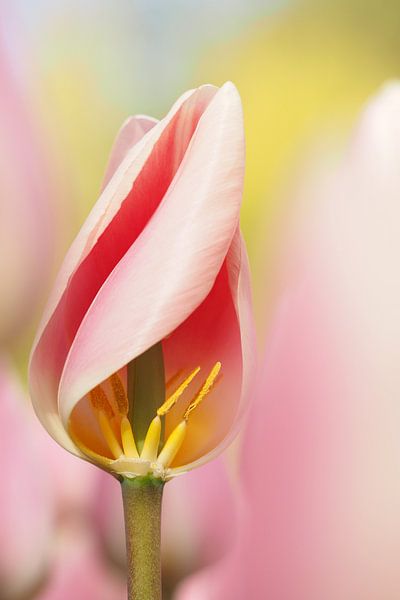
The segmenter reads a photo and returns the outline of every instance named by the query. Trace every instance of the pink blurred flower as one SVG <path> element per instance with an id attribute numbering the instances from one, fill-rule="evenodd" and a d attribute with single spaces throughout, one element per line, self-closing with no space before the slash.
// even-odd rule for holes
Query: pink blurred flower
<path id="1" fill-rule="evenodd" d="M 120 577 L 118 573 L 114 573 L 104 561 L 95 545 L 89 536 L 82 532 L 82 528 L 78 526 L 75 530 L 70 528 L 66 537 L 59 543 L 50 574 L 41 590 L 34 600 L 68 600 L 72 597 L 76 600 L 124 600 L 126 596 L 124 580 Z"/>
<path id="2" fill-rule="evenodd" d="M 97 470 L 67 454 L 47 436 L 37 422 L 11 367 L 3 357 L 0 363 L 0 464 L 3 482 L 0 487 L 0 582 L 1 598 L 5 600 L 18 600 L 22 597 L 52 600 L 68 598 L 68 594 L 80 592 L 82 598 L 88 597 L 109 599 L 124 598 L 123 578 L 114 575 L 91 539 L 89 515 L 93 505 L 94 480 Z"/>
<path id="3" fill-rule="evenodd" d="M 30 371 L 30 388 L 36 412 L 51 435 L 68 450 L 113 472 L 133 476 L 151 471 L 166 478 L 211 459 L 225 446 L 235 433 L 247 393 L 253 350 L 252 327 L 247 259 L 238 224 L 243 182 L 244 148 L 241 102 L 234 86 L 229 83 L 220 88 L 204 86 L 183 95 L 164 119 L 157 123 L 146 117 L 131 118 L 122 129 L 113 151 L 102 194 L 67 255 L 38 333 L 32 355 Z M 218 401 L 211 395 L 190 418 L 190 435 L 185 436 L 187 418 L 182 419 L 182 402 L 190 403 L 193 388 L 184 390 L 178 407 L 173 400 L 165 412 L 167 437 L 178 427 L 182 446 L 180 451 L 173 435 L 175 452 L 166 452 L 169 440 L 155 462 L 143 453 L 138 459 L 136 449 L 126 450 L 122 429 L 132 425 L 126 420 L 130 408 L 126 395 L 127 364 L 161 341 L 165 364 L 166 380 L 178 379 L 198 366 L 210 375 L 196 405 L 209 390 L 222 365 L 222 375 L 218 383 Z"/>
<path id="4" fill-rule="evenodd" d="M 17 597 L 34 588 L 45 575 L 51 553 L 52 533 L 56 510 L 50 476 L 43 466 L 45 459 L 41 442 L 41 432 L 31 427 L 30 415 L 15 377 L 3 358 L 0 364 L 0 462 L 2 477 L 0 490 L 0 577 L 1 597 L 10 598 Z"/>
<path id="5" fill-rule="evenodd" d="M 367 106 L 342 164 L 306 189 L 307 206 L 302 205 L 291 238 L 284 278 L 284 299 L 270 331 L 263 376 L 245 434 L 241 464 L 241 478 L 245 508 L 240 519 L 240 532 L 229 558 L 185 583 L 178 594 L 179 600 L 263 599 L 295 600 L 369 600 L 398 598 L 400 594 L 399 550 L 400 546 L 400 473 L 399 332 L 400 280 L 397 263 L 400 252 L 400 85 L 392 84 Z"/>
<path id="6" fill-rule="evenodd" d="M 0 128 L 2 133 L 0 141 L 0 180 L 1 202 L 0 237 L 0 274 L 2 282 L 0 300 L 0 344 L 4 342 L 20 331 L 34 310 L 53 262 L 54 218 L 50 202 L 54 194 L 51 189 L 52 174 L 43 143 L 43 134 L 36 129 L 35 120 L 30 103 L 27 98 L 29 90 L 22 86 L 18 79 L 17 70 L 3 44 L 0 30 L 0 80 L 1 84 L 0 111 Z"/>

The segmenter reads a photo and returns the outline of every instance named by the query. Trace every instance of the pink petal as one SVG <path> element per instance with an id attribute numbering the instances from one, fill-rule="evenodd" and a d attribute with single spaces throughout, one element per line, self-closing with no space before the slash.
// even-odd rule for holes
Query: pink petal
<path id="1" fill-rule="evenodd" d="M 130 247 L 108 277 L 84 316 L 65 363 L 59 394 L 60 409 L 65 424 L 75 403 L 101 381 L 171 332 L 190 315 L 209 292 L 225 257 L 238 222 L 243 182 L 243 132 L 240 100 L 233 86 L 227 85 L 216 94 L 199 122 L 188 151 L 173 183 L 169 188 L 161 204 L 134 245 Z M 210 145 L 214 151 L 210 160 Z"/>
<path id="2" fill-rule="evenodd" d="M 39 415 L 46 415 L 47 427 L 62 445 L 73 451 L 73 446 L 60 426 L 57 407 L 57 387 L 66 357 L 80 321 L 104 280 L 145 224 L 161 199 L 160 190 L 168 182 L 168 177 L 178 165 L 179 151 L 170 151 L 175 134 L 178 138 L 185 134 L 188 141 L 192 128 L 182 131 L 186 121 L 196 123 L 206 103 L 215 92 L 211 86 L 204 86 L 198 90 L 184 95 L 175 105 L 165 119 L 157 125 L 134 146 L 120 166 L 92 211 L 68 253 L 37 335 L 37 342 L 32 353 L 30 382 L 33 402 Z M 160 177 L 154 177 L 154 165 L 160 172 Z M 180 152 L 186 150 L 184 145 Z"/>
<path id="3" fill-rule="evenodd" d="M 141 140 L 145 133 L 152 129 L 157 122 L 157 120 L 147 116 L 141 115 L 129 117 L 122 126 L 113 145 L 103 181 L 102 190 L 107 186 L 110 180 L 120 165 L 134 145 Z"/>
<path id="4" fill-rule="evenodd" d="M 49 160 L 44 150 L 44 135 L 35 125 L 38 120 L 26 99 L 29 95 L 29 90 L 21 86 L 3 42 L 3 33 L 0 26 L 0 77 L 2 90 L 0 100 L 0 127 L 2 132 L 0 142 L 0 178 L 1 196 L 0 243 L 0 272 L 1 282 L 0 309 L 0 338 L 2 342 L 18 332 L 31 316 L 39 298 L 41 289 L 49 274 L 53 261 L 52 251 L 54 244 L 54 207 L 51 207 L 51 200 L 54 196 L 52 171 Z M 17 65 L 17 72 L 21 65 Z"/>
<path id="5" fill-rule="evenodd" d="M 61 443 L 71 448 L 71 444 L 52 426 L 57 419 L 56 399 L 58 379 L 64 366 L 63 379 L 59 390 L 60 402 L 65 423 L 75 403 L 95 385 L 171 331 L 198 305 L 211 289 L 237 224 L 243 177 L 243 143 L 240 102 L 233 86 L 227 84 L 209 101 L 214 91 L 206 89 L 203 94 L 209 105 L 205 110 L 200 104 L 197 128 L 181 166 L 163 201 L 150 219 L 146 212 L 137 221 L 139 229 L 148 223 L 133 245 L 129 246 L 141 231 L 123 233 L 123 228 L 128 221 L 122 211 L 105 217 L 108 224 L 92 251 L 84 250 L 85 239 L 82 233 L 78 245 L 87 255 L 68 287 L 67 302 L 62 300 L 33 356 L 31 374 L 31 383 L 33 398 L 48 427 Z M 126 169 L 129 154 L 107 187 L 106 192 Z M 146 180 L 146 166 L 139 175 L 143 184 L 154 177 L 149 165 L 149 176 Z M 135 147 L 134 151 L 151 135 L 160 129 L 157 124 Z M 166 180 L 157 183 L 163 188 L 170 176 L 167 169 L 161 172 Z M 49 343 L 54 359 L 47 375 L 49 356 Z M 176 169 L 179 162 L 176 148 L 172 154 Z M 195 201 L 186 202 L 194 188 L 196 193 Z M 107 343 L 106 355 L 102 346 L 106 339 L 112 342 L 112 347 Z M 58 329 L 62 320 L 67 337 Z M 187 140 L 192 136 L 192 130 L 186 130 Z M 215 157 L 210 161 L 210 143 Z M 192 105 L 183 103 L 181 112 Z M 171 142 L 164 136 L 167 150 Z M 112 245 L 105 246 L 109 234 Z M 154 151 L 150 159 L 158 160 Z M 112 341 L 108 332 L 113 329 Z M 134 209 L 128 202 L 127 210 Z M 225 148 L 229 139 L 229 152 Z M 160 255 L 166 263 L 160 263 Z"/>
<path id="6" fill-rule="evenodd" d="M 0 512 L 0 576 L 2 593 L 21 594 L 34 587 L 43 576 L 48 562 L 56 507 L 45 455 L 41 442 L 41 431 L 37 427 L 37 423 L 27 406 L 14 374 L 3 358 L 0 365 L 0 455 L 1 459 Z"/>
<path id="7" fill-rule="evenodd" d="M 111 566 L 103 562 L 93 542 L 81 529 L 70 532 L 66 539 L 62 539 L 52 570 L 44 587 L 39 593 L 37 600 L 78 600 L 125 600 L 126 592 L 124 578 L 118 576 L 113 570 Z"/>
<path id="8" fill-rule="evenodd" d="M 241 417 L 246 406 L 245 400 L 249 398 L 249 379 L 254 370 L 254 341 L 252 337 L 253 330 L 250 289 L 247 284 L 249 275 L 246 251 L 239 230 L 237 230 L 226 259 L 209 294 L 199 306 L 163 343 L 167 380 L 182 368 L 188 373 L 199 364 L 205 376 L 217 361 L 222 362 L 222 375 L 215 392 L 207 397 L 193 415 L 190 422 L 190 432 L 185 441 L 172 466 L 183 465 L 184 470 L 202 463 L 219 453 L 231 441 L 240 425 Z M 167 434 L 181 421 L 184 406 L 188 405 L 193 396 L 193 390 L 188 389 L 183 395 L 180 401 L 169 413 L 166 420 Z"/>
<path id="9" fill-rule="evenodd" d="M 290 267 L 284 282 L 285 298 L 270 333 L 263 377 L 245 436 L 241 468 L 245 505 L 238 542 L 226 562 L 186 583 L 177 597 L 182 600 L 229 598 L 233 600 L 273 598 L 311 600 L 398 598 L 400 593 L 398 551 L 400 546 L 399 489 L 400 445 L 399 424 L 399 332 L 400 278 L 397 271 L 400 242 L 398 233 L 400 185 L 399 167 L 400 85 L 390 85 L 366 108 L 353 141 L 341 164 L 320 185 L 307 187 L 308 204 L 305 223 L 296 222 L 296 241 L 289 249 Z"/>
<path id="10" fill-rule="evenodd" d="M 93 492 L 97 481 L 98 469 L 91 465 L 78 459 L 68 453 L 53 440 L 35 419 L 35 426 L 39 425 L 37 433 L 40 440 L 42 452 L 46 455 L 46 463 L 45 467 L 52 483 L 52 488 L 59 523 L 74 515 L 86 518 L 92 511 Z"/>
<path id="11" fill-rule="evenodd" d="M 162 542 L 163 550 L 163 575 L 171 584 L 175 584 L 184 577 L 220 559 L 229 549 L 235 534 L 236 518 L 235 496 L 224 461 L 219 458 L 182 477 L 178 477 L 166 485 L 164 494 Z"/>

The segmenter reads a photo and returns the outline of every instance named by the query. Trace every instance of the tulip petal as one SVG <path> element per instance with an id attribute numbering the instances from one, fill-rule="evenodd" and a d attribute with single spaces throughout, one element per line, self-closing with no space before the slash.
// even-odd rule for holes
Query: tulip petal
<path id="1" fill-rule="evenodd" d="M 20 333 L 31 317 L 51 270 L 54 252 L 55 236 L 56 207 L 52 202 L 55 196 L 54 167 L 46 154 L 44 132 L 37 129 L 39 120 L 32 111 L 26 86 L 21 86 L 17 75 L 19 67 L 14 64 L 15 56 L 9 56 L 4 41 L 3 25 L 7 19 L 3 17 L 0 36 L 0 77 L 2 90 L 0 100 L 0 187 L 1 191 L 0 246 L 0 270 L 1 284 L 0 307 L 0 336 L 2 345 Z M 16 31 L 10 31 L 7 35 L 16 36 Z"/>
<path id="2" fill-rule="evenodd" d="M 150 216 L 149 209 L 143 202 L 148 200 L 149 185 L 158 185 L 154 170 L 162 158 L 161 151 L 170 164 L 169 169 L 177 168 L 177 152 L 171 152 L 172 136 L 184 137 L 189 141 L 193 125 L 187 129 L 186 121 L 196 123 L 206 105 L 215 93 L 216 87 L 204 86 L 198 90 L 187 92 L 175 104 L 166 118 L 156 125 L 130 150 L 105 189 L 71 247 L 61 270 L 38 331 L 31 358 L 30 373 L 30 385 L 32 400 L 36 411 L 43 424 L 61 445 L 74 452 L 81 455 L 65 434 L 59 420 L 57 404 L 57 389 L 64 362 L 80 321 L 107 274 L 118 261 L 132 241 L 121 234 L 121 226 L 126 228 L 130 237 L 138 235 Z M 129 214 L 119 214 L 117 236 L 107 227 L 122 204 Z M 108 244 L 108 262 L 103 260 L 104 256 L 98 257 L 99 240 Z M 136 199 L 137 178 L 141 175 L 140 181 L 147 183 L 147 189 L 139 185 L 140 201 L 123 202 L 127 199 Z M 115 238 L 122 240 L 125 248 L 115 244 Z M 181 155 L 186 150 L 184 146 L 180 148 Z M 90 270 L 87 278 L 85 268 Z M 143 176 L 144 164 L 147 169 Z M 136 229 L 132 232 L 131 223 Z M 185 101 L 191 101 L 186 107 Z M 83 288 L 78 284 L 83 281 Z M 155 197 L 157 203 L 161 198 Z M 101 237 L 105 231 L 107 236 Z"/>
<path id="3" fill-rule="evenodd" d="M 255 356 L 254 328 L 251 309 L 252 305 L 249 283 L 249 272 L 245 247 L 239 230 L 237 230 L 226 259 L 210 293 L 197 309 L 163 342 L 167 376 L 167 380 L 183 366 L 189 370 L 195 365 L 201 365 L 204 377 L 218 360 L 222 363 L 221 378 L 217 382 L 215 391 L 208 396 L 190 418 L 190 432 L 172 465 L 175 473 L 195 467 L 209 460 L 226 447 L 236 434 L 246 405 L 243 400 L 249 397 L 249 388 L 254 370 Z M 183 409 L 192 400 L 193 392 L 190 388 L 183 393 L 182 398 L 167 416 L 166 426 L 168 435 L 182 419 Z"/>
<path id="4" fill-rule="evenodd" d="M 107 212 L 108 218 L 115 211 L 130 192 L 134 182 L 157 143 L 182 107 L 185 101 L 195 94 L 196 90 L 190 90 L 181 96 L 176 102 L 166 117 L 159 122 L 136 143 L 122 162 L 99 198 L 71 246 L 66 256 L 58 276 L 38 329 L 33 350 L 33 353 L 48 323 L 59 303 L 71 277 L 83 259 L 94 245 L 100 235 L 105 228 L 106 224 L 104 217 Z M 209 85 L 199 89 L 215 89 Z"/>
<path id="5" fill-rule="evenodd" d="M 314 174 L 302 195 L 308 202 L 297 214 L 305 214 L 304 223 L 295 218 L 289 242 L 285 244 L 285 260 L 290 268 L 282 273 L 285 296 L 271 328 L 260 387 L 243 438 L 241 478 L 245 492 L 239 537 L 228 560 L 186 583 L 177 594 L 178 599 L 231 600 L 277 598 L 308 600 L 398 598 L 400 594 L 398 555 L 400 523 L 398 507 L 400 499 L 399 472 L 399 328 L 400 280 L 398 272 L 399 241 L 400 149 L 400 86 L 392 83 L 367 107 L 344 159 L 321 180 L 321 173 Z"/>
<path id="6" fill-rule="evenodd" d="M 95 599 L 100 600 L 123 600 L 126 596 L 124 581 L 100 556 L 94 542 L 81 527 L 74 530 L 70 526 L 70 531 L 65 533 L 57 549 L 57 553 L 51 573 L 45 586 L 40 591 L 39 600 L 68 600 L 72 598 L 79 600 Z"/>
<path id="7" fill-rule="evenodd" d="M 82 320 L 66 361 L 59 389 L 60 410 L 65 426 L 75 404 L 98 383 L 167 335 L 190 315 L 208 294 L 222 265 L 237 226 L 242 193 L 244 156 L 243 129 L 240 99 L 233 84 L 226 84 L 215 95 L 199 121 L 184 159 L 162 202 L 142 233 L 115 267 L 99 291 Z"/>
<path id="8" fill-rule="evenodd" d="M 0 569 L 1 597 L 19 597 L 35 586 L 44 577 L 49 557 L 49 552 L 52 539 L 55 516 L 55 501 L 42 441 L 42 431 L 36 429 L 37 424 L 24 402 L 23 394 L 12 371 L 5 360 L 0 359 L 0 439 L 1 473 L 2 479 L 0 489 Z"/>
<path id="9" fill-rule="evenodd" d="M 124 123 L 118 133 L 112 149 L 101 189 L 104 190 L 119 166 L 136 143 L 140 141 L 147 132 L 154 127 L 158 120 L 151 117 L 142 115 L 136 115 L 128 118 Z"/>

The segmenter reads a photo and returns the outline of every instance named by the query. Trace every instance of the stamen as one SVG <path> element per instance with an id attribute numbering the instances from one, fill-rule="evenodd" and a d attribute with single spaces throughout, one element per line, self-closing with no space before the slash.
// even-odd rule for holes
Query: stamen
<path id="1" fill-rule="evenodd" d="M 112 419 L 114 415 L 112 408 L 107 398 L 106 394 L 100 385 L 98 385 L 90 391 L 90 398 L 92 406 L 95 411 L 103 411 L 107 415 L 108 419 Z"/>
<path id="2" fill-rule="evenodd" d="M 124 453 L 128 458 L 138 458 L 139 456 L 136 446 L 132 429 L 131 425 L 127 417 L 125 415 L 121 420 L 121 436 Z"/>
<path id="3" fill-rule="evenodd" d="M 186 435 L 187 423 L 184 419 L 175 428 L 169 436 L 160 454 L 157 459 L 157 462 L 164 466 L 165 468 L 169 467 L 181 447 Z"/>
<path id="4" fill-rule="evenodd" d="M 194 400 L 190 404 L 186 410 L 184 414 L 183 419 L 186 421 L 193 410 L 195 410 L 199 404 L 203 401 L 204 397 L 208 394 L 212 387 L 220 371 L 221 367 L 221 362 L 217 362 L 214 366 L 200 391 Z"/>
<path id="5" fill-rule="evenodd" d="M 118 459 L 123 453 L 122 449 L 119 443 L 111 426 L 108 418 L 106 414 L 103 410 L 98 410 L 97 415 L 98 420 L 100 428 L 107 444 L 114 458 Z"/>
<path id="6" fill-rule="evenodd" d="M 156 460 L 160 441 L 161 431 L 161 420 L 159 416 L 156 416 L 151 422 L 147 432 L 140 458 L 145 460 L 154 461 Z"/>
<path id="7" fill-rule="evenodd" d="M 120 415 L 127 415 L 129 407 L 128 406 L 128 401 L 124 386 L 119 375 L 115 373 L 109 377 L 109 381 L 110 381 L 114 397 Z"/>
<path id="8" fill-rule="evenodd" d="M 182 383 L 177 389 L 162 405 L 157 411 L 157 415 L 160 416 L 167 414 L 176 403 L 180 397 L 200 370 L 200 367 L 195 368 L 190 374 Z"/>

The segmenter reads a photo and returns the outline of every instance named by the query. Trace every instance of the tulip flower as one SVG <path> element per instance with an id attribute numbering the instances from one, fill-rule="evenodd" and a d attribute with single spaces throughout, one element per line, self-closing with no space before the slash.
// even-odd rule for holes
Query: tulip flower
<path id="1" fill-rule="evenodd" d="M 77 462 L 65 452 L 57 454 L 57 446 L 42 430 L 34 416 L 16 375 L 6 358 L 2 356 L 0 363 L 0 461 L 3 482 L 0 488 L 0 595 L 3 600 L 16 600 L 32 598 L 36 600 L 69 598 L 72 592 L 76 595 L 78 581 L 82 581 L 82 599 L 86 589 L 98 590 L 85 596 L 108 599 L 124 598 L 121 589 L 121 577 L 113 576 L 94 544 L 89 544 L 91 537 L 86 527 L 77 535 L 76 529 L 84 523 L 85 510 L 89 509 L 90 487 L 93 492 L 93 478 L 90 471 L 96 472 L 94 468 Z M 68 544 L 60 540 L 75 522 L 74 539 Z M 59 460 L 55 466 L 54 453 Z M 66 490 L 68 484 L 74 490 Z"/>
<path id="2" fill-rule="evenodd" d="M 32 427 L 32 419 L 27 407 L 24 403 L 24 396 L 16 377 L 7 361 L 2 357 L 0 364 L 0 455 L 2 478 L 0 489 L 0 582 L 1 598 L 12 599 L 27 595 L 37 588 L 45 576 L 50 558 L 50 552 L 56 508 L 50 474 L 43 467 L 46 457 L 43 452 L 41 431 Z"/>
<path id="3" fill-rule="evenodd" d="M 76 526 L 64 532 L 57 546 L 51 570 L 37 596 L 33 596 L 35 600 L 68 600 L 72 597 L 76 600 L 94 599 L 99 600 L 125 600 L 124 582 L 117 572 L 113 572 L 104 562 L 91 536 Z"/>
<path id="4" fill-rule="evenodd" d="M 132 117 L 122 129 L 114 147 L 101 196 L 67 254 L 37 334 L 30 362 L 30 388 L 34 407 L 45 428 L 64 448 L 112 473 L 122 481 L 130 557 L 150 563 L 139 569 L 130 568 L 130 593 L 145 594 L 145 589 L 159 590 L 158 564 L 159 513 L 163 482 L 209 460 L 222 451 L 236 432 L 245 406 L 252 375 L 254 349 L 248 266 L 245 248 L 239 229 L 239 211 L 242 197 L 244 162 L 244 142 L 241 102 L 235 87 L 229 82 L 220 89 L 206 85 L 182 95 L 165 118 L 158 122 L 145 117 Z"/>
<path id="5" fill-rule="evenodd" d="M 0 101 L 0 125 L 2 133 L 0 144 L 0 180 L 1 202 L 0 237 L 0 271 L 2 286 L 0 297 L 0 343 L 4 344 L 19 332 L 30 316 L 52 265 L 52 251 L 54 244 L 53 225 L 54 217 L 50 204 L 52 181 L 49 161 L 43 150 L 43 134 L 36 130 L 30 106 L 26 100 L 27 90 L 22 88 L 2 40 L 0 26 L 0 78 L 2 90 Z"/>
<path id="6" fill-rule="evenodd" d="M 400 541 L 399 426 L 399 326 L 400 280 L 398 273 L 400 206 L 399 148 L 400 109 L 400 84 L 389 84 L 365 109 L 343 160 L 322 176 L 313 174 L 301 196 L 308 199 L 299 209 L 281 267 L 285 293 L 270 329 L 263 373 L 244 438 L 241 454 L 241 476 L 244 492 L 240 532 L 229 559 L 187 582 L 176 597 L 180 600 L 217 600 L 221 598 L 262 600 L 266 598 L 317 600 L 396 598 L 400 596 L 398 549 Z M 256 459 L 263 457 L 262 477 Z"/>

